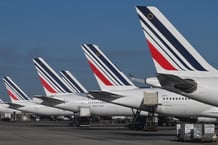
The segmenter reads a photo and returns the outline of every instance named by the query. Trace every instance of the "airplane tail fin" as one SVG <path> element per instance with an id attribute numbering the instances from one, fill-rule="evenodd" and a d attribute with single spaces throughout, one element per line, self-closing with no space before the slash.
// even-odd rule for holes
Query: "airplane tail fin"
<path id="1" fill-rule="evenodd" d="M 136 6 L 136 10 L 140 20 L 141 25 L 143 29 L 144 34 L 153 59 L 157 72 L 158 73 L 164 73 L 166 74 L 182 72 L 204 72 L 215 71 L 216 69 L 211 66 L 193 47 L 181 34 L 167 19 L 156 7 L 148 6 Z"/>
<path id="2" fill-rule="evenodd" d="M 136 86 L 128 79 L 126 75 L 117 68 L 108 58 L 98 47 L 97 45 L 89 44 L 82 44 L 81 46 L 87 59 L 90 66 L 94 74 L 101 89 L 102 90 L 108 91 L 113 90 L 122 90 L 136 88 Z"/>
<path id="3" fill-rule="evenodd" d="M 64 83 L 58 74 L 46 63 L 44 59 L 40 57 L 35 57 L 37 58 L 33 58 L 33 61 L 38 73 L 40 81 L 41 81 L 43 88 L 46 94 L 46 96 L 51 96 L 55 94 L 62 93 L 72 93 L 69 87 L 64 84 Z"/>
<path id="4" fill-rule="evenodd" d="M 63 70 L 59 73 L 61 73 L 61 76 L 65 83 L 68 85 L 72 92 L 77 93 L 86 93 L 88 92 L 84 87 L 69 71 Z"/>
<path id="5" fill-rule="evenodd" d="M 14 83 L 10 77 L 6 76 L 4 78 L 3 76 L 3 81 L 6 87 L 7 91 L 8 94 L 12 103 L 20 100 L 30 100 L 30 98 L 20 89 L 22 88 L 20 88 Z"/>

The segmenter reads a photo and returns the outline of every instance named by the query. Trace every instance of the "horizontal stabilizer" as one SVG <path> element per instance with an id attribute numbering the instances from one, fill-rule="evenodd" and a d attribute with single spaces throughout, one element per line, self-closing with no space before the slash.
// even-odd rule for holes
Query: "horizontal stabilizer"
<path id="1" fill-rule="evenodd" d="M 131 74 L 129 74 L 129 76 L 130 80 L 136 82 L 146 84 L 145 79 L 139 78 L 136 77 Z"/>
<path id="2" fill-rule="evenodd" d="M 37 98 L 43 101 L 42 102 L 41 104 L 49 106 L 54 106 L 59 104 L 66 103 L 64 101 L 57 99 L 49 97 L 43 96 L 36 96 L 33 98 Z"/>
<path id="3" fill-rule="evenodd" d="M 23 107 L 25 107 L 23 105 L 12 103 L 5 103 L 9 105 L 9 108 L 16 109 Z"/>
<path id="4" fill-rule="evenodd" d="M 129 75 L 130 79 L 135 82 L 142 83 L 149 86 L 156 87 L 161 87 L 158 79 L 156 78 L 158 77 L 151 77 L 142 79 L 144 78 L 138 78 L 131 75 Z"/>
<path id="5" fill-rule="evenodd" d="M 176 92 L 181 92 L 190 93 L 194 92 L 197 88 L 197 84 L 194 80 L 190 79 L 183 79 L 177 76 L 168 74 L 157 74 L 157 77 L 162 87 L 168 90 Z"/>
<path id="6" fill-rule="evenodd" d="M 116 99 L 123 97 L 123 96 L 115 94 L 109 92 L 101 91 L 89 91 L 90 94 L 95 98 L 103 101 L 110 102 Z"/>

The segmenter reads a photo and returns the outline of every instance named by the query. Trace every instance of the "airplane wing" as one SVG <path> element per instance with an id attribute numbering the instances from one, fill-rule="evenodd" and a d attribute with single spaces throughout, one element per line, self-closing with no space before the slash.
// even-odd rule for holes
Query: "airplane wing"
<path id="1" fill-rule="evenodd" d="M 90 94 L 96 99 L 98 99 L 106 102 L 110 102 L 114 100 L 120 98 L 125 96 L 123 96 L 119 95 L 104 91 L 89 91 Z"/>
<path id="2" fill-rule="evenodd" d="M 23 107 L 25 106 L 22 105 L 13 103 L 9 102 L 11 103 L 5 103 L 9 105 L 9 108 L 16 109 Z"/>
<path id="3" fill-rule="evenodd" d="M 157 77 L 162 87 L 165 89 L 176 92 L 181 92 L 190 93 L 194 92 L 197 88 L 197 84 L 194 80 L 190 79 L 184 79 L 174 75 L 168 74 L 157 74 Z"/>
<path id="4" fill-rule="evenodd" d="M 64 101 L 50 97 L 42 96 L 34 96 L 34 98 L 37 98 L 43 101 L 43 102 L 40 104 L 49 106 L 53 106 L 64 103 L 66 102 Z"/>

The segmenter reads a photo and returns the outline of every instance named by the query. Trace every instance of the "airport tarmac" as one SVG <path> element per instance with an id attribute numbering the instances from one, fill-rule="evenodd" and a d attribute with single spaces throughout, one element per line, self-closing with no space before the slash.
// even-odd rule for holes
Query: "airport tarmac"
<path id="1" fill-rule="evenodd" d="M 30 122 L 24 123 L 4 122 L 0 122 L 0 145 L 88 145 L 128 145 L 132 144 L 137 145 L 178 145 L 182 144 L 189 145 L 196 145 L 200 143 L 183 142 L 179 142 L 175 140 L 176 136 L 176 132 L 175 127 L 159 127 L 159 130 L 155 132 L 149 132 L 128 130 L 128 129 L 122 126 L 110 126 L 98 125 L 96 126 L 79 128 L 75 127 L 70 127 L 67 122 L 60 121 L 58 122 L 54 121 L 48 122 L 42 121 L 44 122 Z M 213 145 L 218 143 L 214 142 L 212 143 L 202 143 L 205 145 Z"/>

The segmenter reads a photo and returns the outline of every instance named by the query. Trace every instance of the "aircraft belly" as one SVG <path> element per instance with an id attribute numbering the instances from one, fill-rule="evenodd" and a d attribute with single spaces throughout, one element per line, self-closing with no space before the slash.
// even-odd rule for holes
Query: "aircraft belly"
<path id="1" fill-rule="evenodd" d="M 60 109 L 50 107 L 38 105 L 39 106 L 28 106 L 20 108 L 18 109 L 25 112 L 27 112 L 36 114 L 45 115 L 73 115 L 73 112 L 67 111 Z"/>
<path id="2" fill-rule="evenodd" d="M 133 113 L 131 109 L 129 108 L 116 105 L 110 104 L 111 105 L 106 104 L 108 105 L 103 104 L 105 105 L 101 104 L 103 105 L 93 105 L 90 107 L 91 111 L 91 114 L 94 115 L 109 116 L 123 115 L 124 116 L 133 115 Z"/>
<path id="3" fill-rule="evenodd" d="M 184 105 L 161 105 L 157 107 L 157 113 L 164 114 L 172 116 L 179 116 L 183 117 L 184 116 L 188 116 L 186 108 L 186 105 L 182 104 Z"/>

